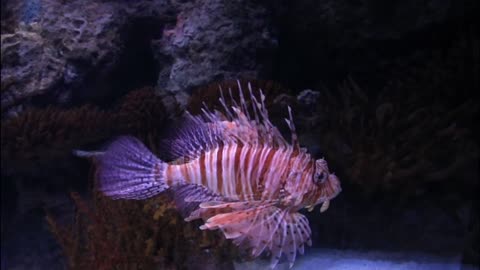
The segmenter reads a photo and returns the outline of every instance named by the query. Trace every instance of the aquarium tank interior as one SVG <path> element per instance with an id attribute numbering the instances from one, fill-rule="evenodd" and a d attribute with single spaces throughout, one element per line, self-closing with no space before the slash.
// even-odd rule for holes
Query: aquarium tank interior
<path id="1" fill-rule="evenodd" d="M 181 0 L 1 0 L 1 269 L 183 270 L 316 269 L 469 270 L 480 269 L 479 153 L 480 25 L 480 2 L 475 0 L 384 1 L 380 0 Z"/>

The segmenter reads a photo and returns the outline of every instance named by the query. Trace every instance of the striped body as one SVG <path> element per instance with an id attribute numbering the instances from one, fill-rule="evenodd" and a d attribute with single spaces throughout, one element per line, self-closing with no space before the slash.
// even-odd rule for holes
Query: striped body
<path id="1" fill-rule="evenodd" d="M 222 92 L 219 100 L 224 109 L 223 113 L 205 108 L 200 116 L 187 115 L 184 125 L 165 143 L 164 152 L 175 162 L 167 162 L 155 156 L 138 139 L 128 136 L 117 139 L 96 159 L 99 165 L 97 174 L 101 192 L 114 199 L 147 199 L 171 188 L 178 209 L 187 221 L 199 219 L 203 220 L 202 230 L 221 230 L 227 239 L 232 239 L 233 243 L 249 252 L 252 257 L 258 257 L 264 251 L 271 253 L 271 268 L 275 267 L 283 255 L 288 259 L 289 267 L 293 266 L 297 253 L 303 254 L 305 245 L 311 245 L 311 231 L 306 217 L 297 211 L 302 208 L 313 209 L 315 205 L 322 204 L 321 213 L 328 208 L 329 203 L 341 190 L 339 179 L 330 171 L 324 159 L 315 160 L 299 145 L 290 106 L 288 110 L 289 118 L 285 120 L 291 132 L 291 142 L 287 142 L 276 127 L 270 122 L 263 93 L 257 98 L 249 87 L 249 103 L 245 99 L 239 83 L 239 104 L 228 89 L 231 99 L 229 106 Z"/>
<path id="2" fill-rule="evenodd" d="M 165 178 L 168 185 L 174 185 L 180 182 L 184 182 L 205 186 L 213 192 L 234 200 L 272 200 L 277 198 L 288 181 L 294 181 L 299 190 L 304 189 L 308 183 L 305 179 L 311 179 L 313 171 L 313 162 L 306 167 L 301 167 L 310 156 L 306 154 L 300 154 L 291 148 L 276 148 L 258 145 L 244 145 L 231 144 L 218 147 L 204 153 L 197 158 L 185 164 L 170 164 L 165 171 Z M 292 178 L 290 172 L 303 172 Z"/>

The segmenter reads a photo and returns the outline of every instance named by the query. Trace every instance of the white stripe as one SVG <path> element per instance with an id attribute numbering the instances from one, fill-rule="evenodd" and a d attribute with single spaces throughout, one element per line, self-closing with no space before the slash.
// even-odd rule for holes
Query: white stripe
<path id="1" fill-rule="evenodd" d="M 212 151 L 211 151 L 204 153 L 205 157 L 204 159 L 205 167 L 205 172 L 206 182 L 207 188 L 211 189 L 210 184 L 211 175 L 210 164 L 209 166 L 212 153 Z"/>
<path id="2" fill-rule="evenodd" d="M 241 149 L 240 158 L 238 166 L 239 170 L 240 170 L 239 177 L 240 178 L 235 181 L 240 181 L 240 182 L 242 189 L 242 196 L 244 199 L 247 194 L 246 186 L 248 185 L 247 181 L 245 181 L 244 176 L 245 169 L 242 168 L 244 168 L 243 164 L 245 160 L 246 150 L 247 147 L 242 147 Z"/>
<path id="3" fill-rule="evenodd" d="M 200 185 L 202 184 L 201 181 L 201 169 L 200 158 L 197 158 L 195 163 L 196 165 L 194 166 L 195 172 L 195 174 L 196 184 Z"/>
<path id="4" fill-rule="evenodd" d="M 172 179 L 172 183 L 173 185 L 178 183 L 182 181 L 183 181 L 182 171 L 180 167 L 184 165 L 170 165 L 172 169 L 171 170 L 172 176 L 171 174 Z"/>
<path id="5" fill-rule="evenodd" d="M 189 162 L 191 163 L 186 164 L 187 168 L 187 173 L 188 177 L 187 175 L 188 180 L 187 182 L 191 183 L 195 183 L 194 170 L 193 166 L 193 162 Z"/>
<path id="6" fill-rule="evenodd" d="M 236 192 L 236 183 L 237 179 L 236 179 L 234 167 L 235 163 L 235 157 L 237 148 L 237 144 L 233 144 L 229 149 L 228 153 L 229 155 L 228 161 L 229 183 L 230 193 L 229 193 L 232 198 L 237 199 L 238 199 L 238 195 Z"/>
<path id="7" fill-rule="evenodd" d="M 211 174 L 209 178 L 207 178 L 208 188 L 215 192 L 218 192 L 217 183 L 217 166 L 216 166 L 218 161 L 217 160 L 218 147 L 210 151 L 210 155 L 211 157 L 208 163 L 207 171 Z"/>

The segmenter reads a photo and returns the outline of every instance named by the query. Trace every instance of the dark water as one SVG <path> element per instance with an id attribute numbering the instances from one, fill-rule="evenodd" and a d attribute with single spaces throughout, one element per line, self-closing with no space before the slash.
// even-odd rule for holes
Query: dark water
<path id="1" fill-rule="evenodd" d="M 298 258 L 293 269 L 420 269 L 479 269 L 478 168 L 478 97 L 479 45 L 478 26 L 474 21 L 476 4 L 468 2 L 444 4 L 428 1 L 440 19 L 423 24 L 431 18 L 425 14 L 413 20 L 418 9 L 405 7 L 395 0 L 390 7 L 381 1 L 349 1 L 332 6 L 304 1 L 297 4 L 280 1 L 278 5 L 265 1 L 278 44 L 276 50 L 255 52 L 257 62 L 268 61 L 255 78 L 284 85 L 272 90 L 270 117 L 280 130 L 285 131 L 286 104 L 293 105 L 300 142 L 317 158 L 324 156 L 341 180 L 343 190 L 325 213 L 301 211 L 309 220 L 312 231 L 313 246 Z M 72 58 L 72 63 L 85 69 L 85 77 L 72 87 L 54 85 L 52 90 L 22 101 L 17 119 L 2 111 L 2 149 L 1 185 L 1 269 L 86 269 L 94 265 L 112 269 L 263 269 L 268 266 L 268 256 L 247 262 L 234 246 L 214 233 L 205 235 L 194 229 L 202 223 L 186 224 L 168 205 L 168 199 L 162 198 L 152 203 L 105 202 L 94 195 L 94 170 L 90 161 L 72 155 L 75 149 L 98 150 L 118 135 L 131 134 L 138 137 L 155 152 L 161 154 L 159 142 L 180 113 L 165 109 L 173 99 L 161 99 L 155 93 L 170 97 L 159 89 L 166 85 L 162 68 L 176 60 L 157 51 L 164 28 L 179 19 L 168 11 L 167 17 L 145 16 L 133 19 L 121 28 L 121 52 L 113 64 L 92 68 L 88 59 Z M 2 39 L 10 21 L 26 20 L 35 23 L 43 1 L 2 1 L 2 8 L 11 7 L 8 11 L 2 11 Z M 112 261 L 81 265 L 97 255 L 87 244 L 120 238 L 115 243 L 123 257 Z M 99 216 L 106 228 L 88 241 L 91 227 L 81 206 L 70 197 L 71 192 L 77 192 L 84 203 Z M 75 242 L 64 245 L 47 221 L 48 215 L 65 231 L 59 235 L 79 237 Z M 185 89 L 186 103 L 216 100 L 207 94 L 196 94 L 195 89 Z M 69 102 L 58 103 L 59 90 L 71 93 Z M 198 45 L 199 56 L 215 49 L 207 42 L 206 48 Z M 85 104 L 94 104 L 79 113 L 67 114 Z M 21 117 L 31 109 L 38 109 L 33 113 L 44 117 Z M 338 13 L 326 22 L 317 18 L 328 18 L 330 8 Z M 370 10 L 367 17 L 355 11 L 366 7 Z M 135 254 L 143 259 L 140 263 L 124 254 Z M 219 74 L 201 86 L 228 76 Z M 148 93 L 131 94 L 145 86 Z M 305 89 L 310 89 L 315 93 L 305 99 Z M 120 222 L 131 224 L 130 230 L 119 226 Z M 58 108 L 58 112 L 48 113 L 48 106 Z M 146 252 L 147 242 L 154 246 L 152 252 Z M 282 262 L 277 269 L 288 269 L 288 264 Z M 21 16 L 19 7 L 29 11 Z M 179 59 L 189 52 L 180 51 Z M 164 210 L 159 213 L 147 207 Z M 445 13 L 438 11 L 447 5 Z"/>

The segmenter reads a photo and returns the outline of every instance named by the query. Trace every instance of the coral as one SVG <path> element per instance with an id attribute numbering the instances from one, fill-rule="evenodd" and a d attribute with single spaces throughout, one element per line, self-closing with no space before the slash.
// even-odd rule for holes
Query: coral
<path id="1" fill-rule="evenodd" d="M 156 151 L 160 142 L 159 139 L 164 131 L 164 125 L 167 120 L 166 108 L 163 106 L 162 99 L 156 95 L 153 88 L 149 87 L 145 87 L 131 92 L 126 95 L 113 110 L 113 111 L 117 133 L 124 134 L 130 134 L 139 138 L 151 146 Z"/>
<path id="2" fill-rule="evenodd" d="M 151 143 L 157 142 L 166 119 L 166 114 L 160 99 L 155 95 L 152 88 L 143 88 L 132 91 L 110 110 L 102 110 L 91 105 L 86 105 L 78 108 L 66 109 L 52 107 L 33 109 L 21 113 L 16 117 L 2 120 L 1 131 L 1 146 L 2 167 L 12 169 L 23 166 L 24 169 L 29 167 L 35 170 L 41 169 L 43 165 L 50 163 L 55 160 L 60 160 L 71 155 L 71 151 L 93 143 L 98 143 L 110 138 L 124 134 L 131 134 Z"/>
<path id="3" fill-rule="evenodd" d="M 72 149 L 79 146 L 98 141 L 111 133 L 111 126 L 107 125 L 111 120 L 110 115 L 92 106 L 85 105 L 81 107 L 67 110 L 51 107 L 43 109 L 33 109 L 23 113 L 16 117 L 2 121 L 1 130 L 1 152 L 2 168 L 7 168 L 37 166 L 41 168 L 43 164 L 49 163 L 53 160 L 62 158 L 70 154 Z"/>
<path id="4" fill-rule="evenodd" d="M 149 239 L 159 232 L 155 228 L 153 220 L 142 218 L 142 206 L 137 202 L 131 202 L 119 201 L 109 202 L 98 194 L 94 195 L 93 207 L 91 206 L 76 193 L 71 193 L 77 209 L 76 220 L 71 231 L 55 222 L 54 217 L 48 216 L 47 220 L 52 231 L 58 240 L 67 256 L 71 269 L 152 269 L 154 258 L 153 250 L 149 245 Z"/>
<path id="5" fill-rule="evenodd" d="M 228 258 L 233 258 L 235 251 L 219 232 L 203 232 L 198 229 L 199 223 L 185 223 L 176 210 L 168 193 L 146 201 L 114 201 L 105 197 L 94 189 L 92 199 L 83 199 L 76 193 L 71 194 L 78 211 L 71 227 L 59 224 L 53 215 L 46 217 L 50 227 L 68 258 L 70 269 L 151 269 L 156 265 L 173 269 L 184 269 L 195 260 L 200 258 L 208 263 L 206 267 L 230 268 Z M 54 108 L 32 109 L 2 122 L 2 168 L 17 169 L 23 172 L 30 166 L 33 172 L 45 169 L 44 165 L 54 163 L 57 169 L 59 161 L 70 155 L 72 150 L 84 145 L 101 142 L 121 134 L 131 134 L 141 138 L 152 150 L 157 147 L 166 118 L 163 105 L 151 88 L 143 88 L 131 92 L 119 101 L 117 105 L 108 110 L 102 110 L 90 105 L 69 109 Z M 66 162 L 72 162 L 69 158 Z"/>
<path id="6" fill-rule="evenodd" d="M 192 260 L 202 259 L 205 269 L 222 269 L 231 267 L 231 260 L 236 254 L 232 244 L 225 240 L 221 233 L 202 231 L 198 229 L 199 223 L 186 223 L 179 215 L 169 194 L 164 194 L 145 201 L 112 200 L 95 191 L 91 206 L 76 193 L 71 194 L 77 209 L 75 220 L 71 230 L 57 223 L 54 216 L 48 214 L 47 219 L 50 229 L 60 244 L 68 260 L 71 269 L 152 269 L 156 266 L 165 269 L 191 269 Z"/>

